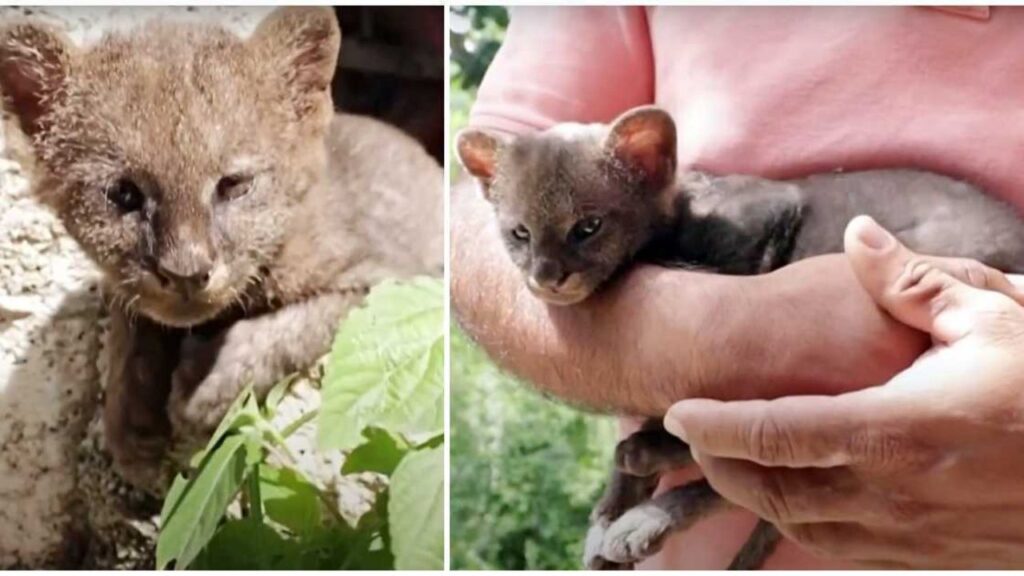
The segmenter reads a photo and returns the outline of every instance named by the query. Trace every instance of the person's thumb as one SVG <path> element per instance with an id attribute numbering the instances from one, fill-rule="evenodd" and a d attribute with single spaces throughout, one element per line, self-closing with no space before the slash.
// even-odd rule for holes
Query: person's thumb
<path id="1" fill-rule="evenodd" d="M 982 318 L 991 317 L 989 312 L 1020 311 L 1019 302 L 1024 301 L 1021 291 L 1012 285 L 1002 273 L 972 260 L 956 258 L 938 258 L 921 256 L 911 251 L 868 216 L 858 216 L 848 224 L 844 238 L 845 250 L 858 280 L 876 302 L 899 321 L 930 334 L 939 341 L 949 343 L 968 335 Z"/>

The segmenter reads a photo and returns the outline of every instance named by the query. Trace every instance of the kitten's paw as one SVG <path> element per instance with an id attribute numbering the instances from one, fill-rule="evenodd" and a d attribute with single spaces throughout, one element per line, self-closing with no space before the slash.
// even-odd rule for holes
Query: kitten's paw
<path id="1" fill-rule="evenodd" d="M 632 564 L 622 564 L 609 561 L 602 556 L 602 550 L 605 536 L 610 520 L 606 518 L 601 518 L 591 524 L 587 533 L 584 545 L 583 565 L 588 570 L 632 570 Z"/>
<path id="2" fill-rule="evenodd" d="M 123 432 L 119 435 L 107 435 L 106 442 L 113 461 L 114 469 L 126 482 L 138 488 L 155 493 L 162 491 L 174 475 L 165 457 L 169 446 L 169 440 L 166 436 L 134 435 L 130 432 Z"/>
<path id="3" fill-rule="evenodd" d="M 166 466 L 166 458 L 170 443 L 170 436 L 162 403 L 159 413 L 154 414 L 145 403 L 136 402 L 121 409 L 113 409 L 105 412 L 103 424 L 105 448 L 112 458 L 114 469 L 125 481 L 138 488 L 151 492 L 160 489 L 169 476 Z"/>
<path id="4" fill-rule="evenodd" d="M 136 488 L 155 495 L 163 495 L 171 483 L 177 471 L 171 462 L 161 457 L 157 460 L 134 460 L 114 461 L 114 469 L 123 480 Z"/>
<path id="5" fill-rule="evenodd" d="M 630 475 L 643 477 L 653 475 L 659 471 L 658 463 L 651 458 L 651 454 L 641 436 L 635 434 L 622 440 L 616 445 L 614 457 L 615 465 L 618 470 Z"/>
<path id="6" fill-rule="evenodd" d="M 632 476 L 647 477 L 683 467 L 693 462 L 689 447 L 663 430 L 642 430 L 631 435 L 618 443 L 615 450 L 615 464 L 617 469 Z"/>
<path id="7" fill-rule="evenodd" d="M 205 441 L 217 427 L 239 393 L 251 379 L 252 369 L 252 357 L 247 354 L 247 347 L 237 345 L 230 332 L 214 339 L 203 339 L 191 336 L 183 341 L 180 361 L 172 377 L 172 386 L 168 406 L 168 413 L 176 439 L 188 441 Z"/>
<path id="8" fill-rule="evenodd" d="M 604 534 L 601 556 L 610 561 L 618 563 L 634 563 L 640 561 L 659 551 L 666 538 L 675 528 L 672 516 L 664 510 L 654 505 L 644 504 L 628 511 L 611 524 Z"/>

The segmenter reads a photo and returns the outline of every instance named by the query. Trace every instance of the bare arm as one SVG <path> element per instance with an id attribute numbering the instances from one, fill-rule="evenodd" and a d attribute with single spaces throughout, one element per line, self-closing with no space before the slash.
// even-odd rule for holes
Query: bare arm
<path id="1" fill-rule="evenodd" d="M 550 307 L 529 295 L 491 227 L 491 210 L 468 181 L 453 186 L 451 206 L 452 240 L 452 303 L 456 320 L 500 365 L 543 390 L 571 402 L 598 409 L 652 416 L 663 414 L 675 400 L 692 397 L 727 399 L 764 398 L 803 393 L 831 393 L 878 384 L 905 367 L 928 345 L 926 337 L 892 320 L 874 304 L 858 283 L 845 257 L 840 254 L 810 259 L 761 277 L 732 277 L 640 266 L 584 304 L 568 308 Z"/>

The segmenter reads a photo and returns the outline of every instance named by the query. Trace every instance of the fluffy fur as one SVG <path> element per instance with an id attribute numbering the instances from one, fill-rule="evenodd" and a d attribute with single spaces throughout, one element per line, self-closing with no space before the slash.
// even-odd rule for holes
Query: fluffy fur
<path id="1" fill-rule="evenodd" d="M 85 51 L 74 46 L 58 31 L 30 22 L 9 23 L 0 28 L 0 82 L 6 110 L 14 115 L 35 149 L 38 194 L 57 211 L 67 229 L 102 270 L 113 306 L 112 360 L 105 409 L 108 442 L 117 463 L 129 478 L 148 485 L 171 435 L 190 439 L 211 431 L 242 387 L 249 383 L 262 392 L 288 372 L 310 364 L 326 351 L 339 319 L 374 283 L 389 277 L 439 272 L 442 265 L 442 171 L 418 144 L 394 129 L 368 119 L 334 113 L 329 91 L 342 37 L 331 8 L 283 8 L 271 13 L 247 40 L 212 25 L 154 23 L 127 34 L 110 35 Z"/>

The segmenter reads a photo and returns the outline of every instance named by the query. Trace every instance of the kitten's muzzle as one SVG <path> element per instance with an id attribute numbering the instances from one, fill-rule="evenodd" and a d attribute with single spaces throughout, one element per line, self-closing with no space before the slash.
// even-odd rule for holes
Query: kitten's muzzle
<path id="1" fill-rule="evenodd" d="M 527 286 L 535 296 L 550 304 L 566 306 L 578 303 L 590 296 L 590 291 L 585 284 L 582 274 L 572 273 L 555 280 L 540 280 L 531 274 L 527 279 Z"/>
<path id="2" fill-rule="evenodd" d="M 212 276 L 214 268 L 214 262 L 208 258 L 191 258 L 186 262 L 162 261 L 157 264 L 155 272 L 163 288 L 171 289 L 180 294 L 186 301 L 193 298 L 197 294 L 206 289 Z"/>

